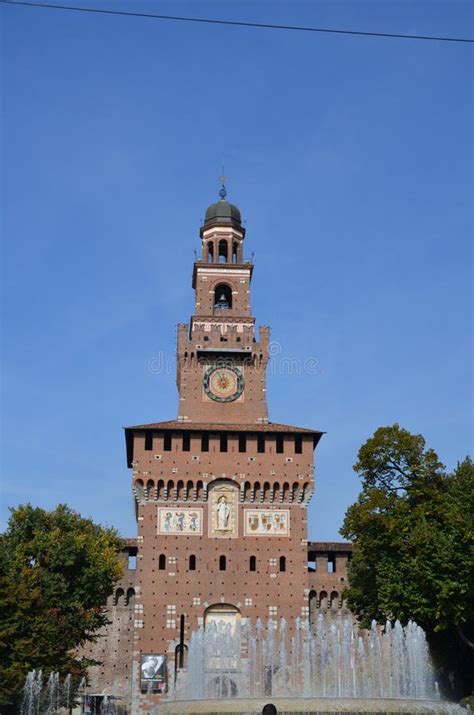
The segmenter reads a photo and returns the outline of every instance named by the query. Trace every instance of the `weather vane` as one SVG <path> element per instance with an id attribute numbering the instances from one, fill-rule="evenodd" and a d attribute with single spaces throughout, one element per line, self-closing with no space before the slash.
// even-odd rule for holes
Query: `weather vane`
<path id="1" fill-rule="evenodd" d="M 222 165 L 222 174 L 219 178 L 219 180 L 221 184 L 221 188 L 219 192 L 219 194 L 222 200 L 224 200 L 227 195 L 227 193 L 225 185 L 227 178 L 224 174 L 224 165 Z"/>

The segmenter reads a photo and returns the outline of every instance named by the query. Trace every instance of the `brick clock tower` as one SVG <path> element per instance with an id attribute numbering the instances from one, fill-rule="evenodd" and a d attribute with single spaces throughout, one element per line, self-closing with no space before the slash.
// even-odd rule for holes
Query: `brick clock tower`
<path id="1" fill-rule="evenodd" d="M 269 354 L 269 327 L 260 327 L 257 333 L 250 300 L 253 263 L 243 258 L 245 233 L 239 209 L 227 201 L 224 185 L 218 202 L 208 207 L 200 233 L 202 253 L 193 270 L 195 308 L 189 324 L 178 325 L 177 363 L 178 415 L 176 420 L 126 427 L 127 460 L 131 468 L 138 527 L 136 545 L 137 563 L 134 581 L 133 645 L 130 642 L 132 712 L 149 712 L 172 683 L 177 668 L 186 666 L 186 651 L 191 631 L 210 621 L 285 617 L 291 624 L 297 616 L 308 617 L 308 553 L 306 508 L 313 491 L 313 451 L 321 436 L 319 431 L 269 422 L 266 395 L 266 371 Z"/>
<path id="2" fill-rule="evenodd" d="M 195 311 L 190 324 L 181 324 L 178 328 L 178 362 L 179 420 L 194 422 L 263 424 L 268 422 L 265 380 L 268 355 L 269 327 L 260 327 L 258 343 L 256 338 L 255 319 L 251 314 L 250 293 L 253 264 L 243 259 L 244 234 L 239 209 L 225 200 L 226 192 L 222 187 L 221 200 L 208 208 L 203 226 L 200 231 L 202 246 L 202 258 L 194 264 L 193 285 L 195 292 Z"/>
<path id="3" fill-rule="evenodd" d="M 194 265 L 195 308 L 189 324 L 179 324 L 177 354 L 178 417 L 174 420 L 125 428 L 128 467 L 132 468 L 132 484 L 139 535 L 123 541 L 123 574 L 107 604 L 109 623 L 95 643 L 84 649 L 84 654 L 98 663 L 89 669 L 88 691 L 84 693 L 84 712 L 90 715 L 102 714 L 104 699 L 116 701 L 120 711 L 140 715 L 151 712 L 175 680 L 177 670 L 185 667 L 191 631 L 214 620 L 227 621 L 231 627 L 245 619 L 286 618 L 290 632 L 299 615 L 314 624 L 319 614 L 326 611 L 336 617 L 348 613 L 343 596 L 352 544 L 336 542 L 307 542 L 306 508 L 313 491 L 313 451 L 323 433 L 319 431 L 269 422 L 266 398 L 266 372 L 269 354 L 269 328 L 260 326 L 257 334 L 249 296 L 254 264 L 243 257 L 245 233 L 238 208 L 227 201 L 224 186 L 219 201 L 208 208 L 200 234 L 203 254 Z"/>

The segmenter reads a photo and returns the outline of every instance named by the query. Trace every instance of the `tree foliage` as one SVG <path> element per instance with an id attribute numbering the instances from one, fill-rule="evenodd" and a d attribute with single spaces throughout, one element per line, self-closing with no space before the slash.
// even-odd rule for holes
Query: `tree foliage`
<path id="1" fill-rule="evenodd" d="M 473 568 L 474 500 L 474 464 L 468 456 L 452 473 L 447 474 L 436 453 L 426 447 L 424 438 L 420 435 L 414 435 L 396 425 L 381 428 L 361 447 L 354 469 L 362 479 L 362 489 L 356 502 L 347 510 L 341 534 L 354 542 L 355 548 L 349 571 L 350 585 L 346 592 L 349 605 L 366 626 L 370 620 L 400 619 L 403 623 L 413 618 L 426 630 L 440 671 L 457 691 L 469 690 L 472 686 L 469 680 L 474 664 L 474 591 Z"/>
<path id="2" fill-rule="evenodd" d="M 96 638 L 98 632 L 107 622 L 105 603 L 121 573 L 121 568 L 118 556 L 120 542 L 114 530 L 106 529 L 79 515 L 62 504 L 51 512 L 25 505 L 12 510 L 6 532 L 0 536 L 0 704 L 5 705 L 18 703 L 27 671 L 40 668 L 47 674 L 55 670 L 63 676 L 70 672 L 78 676 L 83 675 L 90 662 L 77 656 L 77 649 Z"/>

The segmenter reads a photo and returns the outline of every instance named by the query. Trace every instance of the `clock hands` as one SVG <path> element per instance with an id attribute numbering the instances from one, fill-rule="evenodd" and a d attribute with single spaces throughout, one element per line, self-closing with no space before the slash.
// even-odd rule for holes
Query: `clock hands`
<path id="1" fill-rule="evenodd" d="M 229 380 L 228 376 L 224 373 L 223 374 L 222 372 L 217 374 L 220 383 L 222 387 L 226 387 L 227 383 L 228 385 Z"/>
<path id="2" fill-rule="evenodd" d="M 228 368 L 224 367 L 222 368 L 217 367 L 209 369 L 204 379 L 204 389 L 206 393 L 211 399 L 222 402 L 230 402 L 236 399 L 242 394 L 244 385 L 243 377 L 238 370 L 232 367 Z"/>

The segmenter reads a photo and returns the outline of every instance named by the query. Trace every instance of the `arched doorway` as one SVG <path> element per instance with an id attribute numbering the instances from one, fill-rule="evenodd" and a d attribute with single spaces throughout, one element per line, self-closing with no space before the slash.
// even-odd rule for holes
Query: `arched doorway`
<path id="1" fill-rule="evenodd" d="M 208 697 L 234 697 L 238 691 L 235 682 L 228 677 L 231 673 L 236 672 L 239 668 L 241 653 L 240 631 L 237 627 L 241 617 L 239 609 L 233 605 L 220 603 L 209 606 L 204 613 L 204 619 L 205 639 L 213 646 L 209 649 L 206 661 L 206 668 L 209 673 L 215 672 L 217 678 L 210 678 L 207 682 Z"/>
<path id="2" fill-rule="evenodd" d="M 204 613 L 204 626 L 205 628 L 212 623 L 230 625 L 231 631 L 233 634 L 235 632 L 237 624 L 241 617 L 240 610 L 235 606 L 228 604 L 224 604 L 220 603 L 209 606 Z"/>

